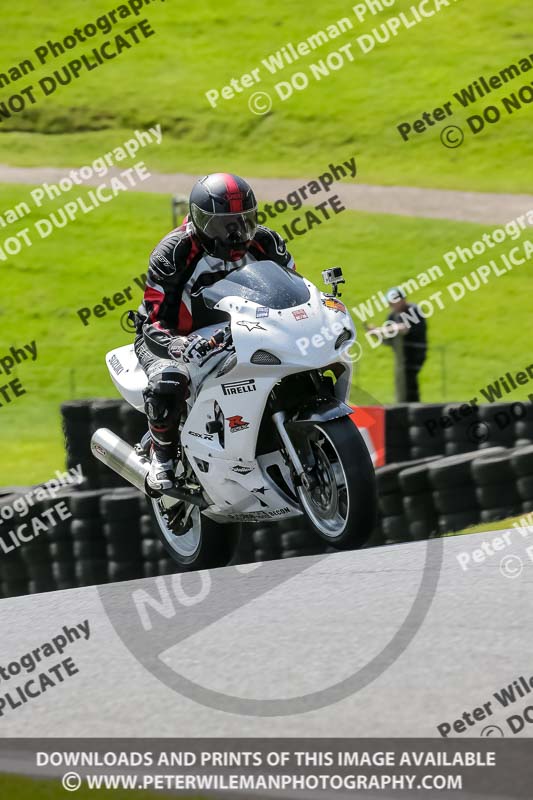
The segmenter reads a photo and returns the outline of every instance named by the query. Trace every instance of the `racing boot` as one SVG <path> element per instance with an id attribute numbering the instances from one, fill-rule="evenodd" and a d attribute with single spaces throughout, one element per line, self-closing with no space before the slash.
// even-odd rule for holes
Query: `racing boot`
<path id="1" fill-rule="evenodd" d="M 147 476 L 147 482 L 151 489 L 162 492 L 173 487 L 175 482 L 175 460 L 169 457 L 165 454 L 159 451 L 159 449 L 152 448 L 152 455 L 149 473 Z"/>

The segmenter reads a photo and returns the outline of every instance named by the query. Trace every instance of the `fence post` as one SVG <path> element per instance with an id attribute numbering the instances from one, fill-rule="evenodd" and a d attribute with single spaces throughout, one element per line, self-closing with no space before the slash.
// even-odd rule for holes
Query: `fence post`
<path id="1" fill-rule="evenodd" d="M 188 198 L 184 195 L 175 194 L 171 199 L 171 205 L 173 228 L 177 228 L 180 223 L 178 221 L 178 215 L 181 217 L 186 215 L 188 207 Z"/>

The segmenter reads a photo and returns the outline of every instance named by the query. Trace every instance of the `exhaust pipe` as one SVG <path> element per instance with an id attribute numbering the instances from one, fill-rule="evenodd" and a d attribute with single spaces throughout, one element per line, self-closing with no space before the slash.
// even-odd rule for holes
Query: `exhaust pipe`
<path id="1" fill-rule="evenodd" d="M 107 428 L 99 428 L 91 438 L 91 450 L 93 455 L 111 469 L 120 475 L 142 492 L 147 494 L 146 480 L 150 466 L 149 460 L 136 452 L 136 450 Z"/>
<path id="2" fill-rule="evenodd" d="M 132 447 L 107 428 L 99 428 L 91 438 L 91 450 L 93 455 L 111 469 L 123 477 L 132 485 L 151 498 L 161 497 L 161 493 L 151 490 L 147 485 L 146 480 L 150 467 L 150 461 L 144 456 L 140 454 Z M 175 487 L 164 491 L 165 495 L 197 506 L 202 509 L 206 508 L 208 504 L 202 496 L 191 489 Z"/>

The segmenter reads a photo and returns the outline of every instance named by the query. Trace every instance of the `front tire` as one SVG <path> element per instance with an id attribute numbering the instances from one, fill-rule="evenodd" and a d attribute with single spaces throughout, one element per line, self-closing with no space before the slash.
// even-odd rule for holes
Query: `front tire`
<path id="1" fill-rule="evenodd" d="M 305 451 L 308 455 L 310 449 L 315 461 L 313 474 L 318 484 L 313 488 L 298 487 L 299 498 L 311 527 L 315 534 L 330 546 L 340 550 L 361 548 L 371 536 L 376 521 L 377 503 L 375 473 L 371 458 L 360 432 L 348 416 L 323 422 L 311 423 L 305 427 Z"/>
<path id="2" fill-rule="evenodd" d="M 183 571 L 187 571 L 216 568 L 228 565 L 234 556 L 240 537 L 240 526 L 236 524 L 219 524 L 201 514 L 199 508 L 164 495 L 161 498 L 150 498 L 150 513 L 157 527 L 160 539 L 166 551 Z M 176 533 L 176 517 L 186 522 L 182 526 L 184 532 Z"/>

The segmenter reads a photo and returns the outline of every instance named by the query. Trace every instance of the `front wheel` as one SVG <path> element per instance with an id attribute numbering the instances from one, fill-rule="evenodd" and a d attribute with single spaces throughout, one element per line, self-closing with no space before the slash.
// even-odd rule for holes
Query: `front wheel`
<path id="1" fill-rule="evenodd" d="M 299 499 L 315 533 L 332 547 L 339 549 L 354 549 L 363 546 L 372 533 L 376 519 L 377 501 L 374 469 L 369 452 L 358 429 L 348 416 L 323 422 L 318 422 L 303 426 L 302 437 L 293 440 L 303 461 L 311 467 L 311 483 L 309 487 L 298 486 Z"/>
<path id="2" fill-rule="evenodd" d="M 159 498 L 150 500 L 150 511 L 158 529 L 163 546 L 172 559 L 185 571 L 215 568 L 228 565 L 234 555 L 237 548 L 240 534 L 240 526 L 236 524 L 219 524 L 201 514 L 198 507 L 164 495 Z"/>

